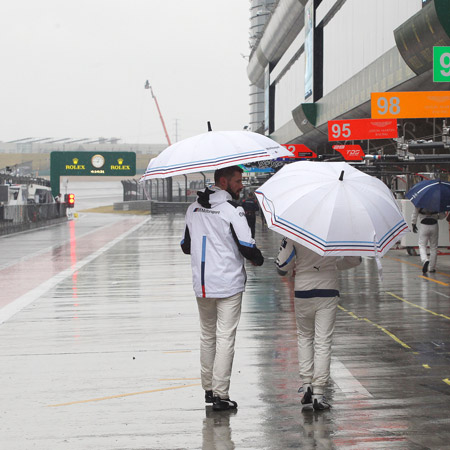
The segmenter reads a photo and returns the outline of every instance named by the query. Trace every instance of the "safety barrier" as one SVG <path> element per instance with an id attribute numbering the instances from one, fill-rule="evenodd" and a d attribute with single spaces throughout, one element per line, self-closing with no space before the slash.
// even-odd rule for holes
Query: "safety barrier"
<path id="1" fill-rule="evenodd" d="M 3 235 L 45 226 L 67 220 L 66 213 L 66 205 L 63 203 L 53 203 L 49 204 L 38 204 L 16 205 L 6 205 L 0 206 L 0 235 Z"/>

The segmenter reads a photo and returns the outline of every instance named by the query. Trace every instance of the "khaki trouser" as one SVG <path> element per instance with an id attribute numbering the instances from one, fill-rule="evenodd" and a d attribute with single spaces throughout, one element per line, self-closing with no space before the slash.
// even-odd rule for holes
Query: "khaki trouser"
<path id="1" fill-rule="evenodd" d="M 231 297 L 225 298 L 205 298 L 197 297 L 197 301 L 200 318 L 201 334 L 200 356 L 201 364 L 201 374 L 202 386 L 204 390 L 212 390 L 214 395 L 224 398 L 228 398 L 228 394 L 232 369 L 234 354 L 235 336 L 241 313 L 242 292 Z"/>
<path id="2" fill-rule="evenodd" d="M 330 376 L 331 351 L 332 337 L 335 324 L 336 314 L 339 297 L 316 297 L 314 298 L 295 298 L 295 309 L 297 326 L 298 344 L 299 374 L 304 384 L 312 384 L 314 393 L 322 395 L 327 384 Z"/>

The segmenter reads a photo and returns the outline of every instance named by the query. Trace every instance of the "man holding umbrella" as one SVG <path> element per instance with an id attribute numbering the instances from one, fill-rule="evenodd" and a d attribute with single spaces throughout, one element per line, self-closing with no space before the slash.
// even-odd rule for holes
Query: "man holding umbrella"
<path id="1" fill-rule="evenodd" d="M 198 193 L 197 201 L 190 205 L 186 214 L 186 227 L 181 245 L 184 253 L 191 255 L 194 292 L 197 298 L 201 327 L 201 367 L 202 385 L 205 390 L 205 401 L 213 404 L 213 410 L 236 409 L 237 403 L 230 400 L 228 395 L 234 352 L 235 335 L 240 317 L 242 294 L 245 289 L 246 277 L 244 258 L 258 266 L 263 264 L 264 258 L 256 246 L 246 219 L 244 210 L 232 200 L 238 200 L 243 187 L 242 180 L 243 170 L 237 165 L 274 159 L 293 155 L 286 148 L 264 135 L 245 130 L 213 131 L 208 121 L 208 132 L 182 140 L 168 147 L 156 157 L 152 158 L 140 182 L 144 183 L 149 180 L 211 170 L 215 170 L 215 186 Z"/>
<path id="2" fill-rule="evenodd" d="M 411 219 L 412 227 L 414 233 L 419 233 L 419 238 L 418 243 L 423 273 L 431 272 L 435 272 L 436 267 L 439 229 L 438 220 L 445 219 L 445 212 L 450 210 L 450 182 L 438 179 L 431 179 L 422 181 L 416 184 L 406 193 L 406 197 L 410 199 L 415 207 Z M 430 247 L 430 259 L 428 259 L 427 252 L 427 243 Z"/>
<path id="3" fill-rule="evenodd" d="M 216 170 L 214 178 L 215 186 L 198 192 L 198 200 L 189 206 L 186 215 L 186 226 L 181 246 L 184 254 L 190 254 L 193 278 L 193 284 L 199 311 L 201 330 L 201 345 L 200 350 L 202 387 L 205 391 L 205 403 L 213 403 L 213 410 L 237 409 L 237 403 L 229 399 L 229 390 L 234 354 L 235 335 L 240 318 L 242 294 L 245 289 L 246 277 L 244 258 L 248 259 L 254 265 L 261 266 L 264 260 L 260 251 L 256 246 L 242 208 L 232 200 L 238 200 L 242 189 L 242 169 L 236 165 Z"/>
<path id="4" fill-rule="evenodd" d="M 302 409 L 326 410 L 331 407 L 325 399 L 324 392 L 330 377 L 330 372 L 332 337 L 335 325 L 339 296 L 337 271 L 349 269 L 361 264 L 361 256 L 346 256 L 342 257 L 326 256 L 321 256 L 291 239 L 283 238 L 276 262 L 277 272 L 282 276 L 295 273 L 295 288 L 294 303 L 297 327 L 298 345 L 299 375 L 303 381 L 303 385 L 298 392 L 303 392 Z"/>
<path id="5" fill-rule="evenodd" d="M 295 271 L 295 296 L 294 301 L 298 335 L 299 361 L 299 370 L 303 383 L 302 409 L 324 410 L 330 407 L 323 395 L 330 376 L 331 345 L 339 297 L 337 270 L 348 269 L 361 263 L 361 256 L 375 257 L 380 277 L 382 272 L 380 259 L 409 229 L 390 190 L 381 180 L 364 173 L 344 162 L 318 162 L 302 161 L 286 165 L 259 188 L 255 193 L 265 214 L 267 226 L 286 237 L 282 242 L 276 263 L 280 276 Z"/>
<path id="6" fill-rule="evenodd" d="M 418 243 L 423 273 L 432 272 L 436 272 L 437 253 L 439 229 L 438 220 L 444 219 L 446 214 L 443 212 L 430 211 L 426 209 L 415 207 L 411 218 L 412 228 L 414 233 L 419 233 Z M 430 257 L 428 260 L 427 249 L 428 243 L 430 248 Z M 419 227 L 417 227 L 417 223 L 419 223 Z"/>

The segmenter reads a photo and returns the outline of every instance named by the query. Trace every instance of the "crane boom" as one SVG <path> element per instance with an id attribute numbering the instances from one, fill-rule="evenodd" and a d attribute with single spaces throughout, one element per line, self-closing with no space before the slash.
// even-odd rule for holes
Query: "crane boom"
<path id="1" fill-rule="evenodd" d="M 148 80 L 146 80 L 145 89 L 150 89 L 151 95 L 155 102 L 160 118 L 165 134 L 169 147 L 171 144 L 171 143 L 165 124 L 162 114 L 160 110 L 158 102 L 156 96 L 154 95 L 152 87 L 150 85 Z"/>

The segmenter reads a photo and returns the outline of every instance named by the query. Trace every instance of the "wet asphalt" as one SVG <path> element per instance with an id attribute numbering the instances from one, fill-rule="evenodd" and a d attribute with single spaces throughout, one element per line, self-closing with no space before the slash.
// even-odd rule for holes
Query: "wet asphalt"
<path id="1" fill-rule="evenodd" d="M 419 256 L 409 256 L 404 249 L 392 250 L 383 258 L 384 280 L 379 280 L 374 260 L 365 258 L 360 266 L 340 274 L 341 300 L 334 339 L 330 386 L 326 395 L 333 409 L 322 412 L 301 412 L 295 323 L 293 308 L 293 281 L 277 276 L 273 263 L 281 238 L 257 221 L 256 240 L 266 259 L 262 267 L 247 265 L 248 281 L 238 333 L 230 396 L 240 404 L 236 412 L 214 412 L 204 402 L 199 375 L 199 320 L 192 285 L 189 259 L 179 248 L 184 222 L 183 215 L 146 217 L 115 214 L 80 213 L 78 219 L 52 227 L 0 238 L 0 361 L 1 367 L 0 448 L 9 450 L 90 449 L 206 449 L 450 449 L 450 249 L 439 249 L 437 273 L 422 275 Z"/>

